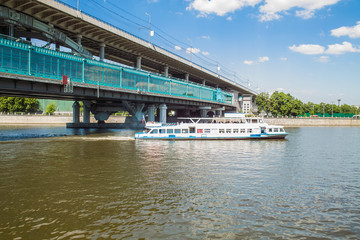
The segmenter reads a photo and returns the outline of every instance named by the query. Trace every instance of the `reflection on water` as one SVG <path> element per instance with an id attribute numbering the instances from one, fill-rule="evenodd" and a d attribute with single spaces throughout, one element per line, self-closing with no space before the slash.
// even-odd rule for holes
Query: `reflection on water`
<path id="1" fill-rule="evenodd" d="M 209 238 L 232 239 L 255 238 L 324 238 L 331 238 L 360 239 L 360 160 L 360 128 L 292 128 L 286 140 L 260 141 L 150 141 L 133 139 L 134 131 L 124 130 L 82 132 L 78 133 L 56 127 L 49 130 L 29 129 L 0 129 L 0 136 L 22 133 L 40 135 L 34 138 L 0 141 L 0 239 L 74 239 L 78 238 L 99 239 L 103 238 L 121 239 L 125 238 L 172 239 L 198 239 Z M 55 132 L 57 137 L 40 137 L 47 132 Z"/>

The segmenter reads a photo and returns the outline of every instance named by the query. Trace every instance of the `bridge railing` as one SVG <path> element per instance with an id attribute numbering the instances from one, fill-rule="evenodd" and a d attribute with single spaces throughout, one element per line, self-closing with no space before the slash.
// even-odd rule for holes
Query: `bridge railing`
<path id="1" fill-rule="evenodd" d="M 95 60 L 82 58 L 71 54 L 33 46 L 25 42 L 9 40 L 0 36 L 0 72 L 4 72 L 60 80 L 65 74 L 71 81 L 96 85 L 154 93 L 204 100 L 215 102 L 232 104 L 232 94 L 228 93 L 224 91 L 179 79 L 170 78 L 160 75 L 140 70 L 133 69 Z"/>

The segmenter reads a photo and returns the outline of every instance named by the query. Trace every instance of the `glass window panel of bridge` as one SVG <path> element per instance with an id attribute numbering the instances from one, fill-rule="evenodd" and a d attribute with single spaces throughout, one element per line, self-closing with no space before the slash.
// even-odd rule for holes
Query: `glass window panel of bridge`
<path id="1" fill-rule="evenodd" d="M 42 55 L 38 53 L 34 52 L 32 52 L 31 55 L 31 74 L 35 75 L 39 75 L 41 76 L 44 74 L 45 70 L 45 59 L 44 55 Z"/>
<path id="2" fill-rule="evenodd" d="M 1 54 L 2 58 L 2 66 L 9 68 L 15 71 L 27 72 L 28 54 L 28 52 L 23 50 L 17 49 L 11 49 L 8 47 L 3 46 Z"/>
<path id="3" fill-rule="evenodd" d="M 199 87 L 195 86 L 188 86 L 188 96 L 193 97 L 199 98 Z"/>
<path id="4" fill-rule="evenodd" d="M 184 84 L 182 84 L 178 82 L 171 82 L 171 94 L 182 96 L 186 96 L 186 85 Z"/>
<path id="5" fill-rule="evenodd" d="M 123 71 L 122 76 L 122 87 L 125 88 L 130 89 L 134 89 L 134 90 L 136 89 L 135 80 L 135 74 L 128 72 Z"/>
<path id="6" fill-rule="evenodd" d="M 151 92 L 160 92 L 160 81 L 159 79 L 154 77 L 155 76 L 150 76 L 149 84 L 150 82 L 149 88 Z"/>
<path id="7" fill-rule="evenodd" d="M 162 79 L 160 79 L 160 92 L 165 93 L 169 93 L 169 87 L 170 81 Z"/>
<path id="8" fill-rule="evenodd" d="M 147 91 L 148 80 L 148 76 L 138 75 L 137 75 L 135 79 L 136 79 L 136 88 L 143 91 Z"/>
<path id="9" fill-rule="evenodd" d="M 87 63 L 85 63 L 84 76 L 85 82 L 87 83 L 94 84 L 96 83 L 95 79 L 95 75 L 94 66 Z"/>
<path id="10" fill-rule="evenodd" d="M 213 100 L 213 91 L 212 91 L 208 89 L 201 89 L 201 97 L 202 99 Z"/>

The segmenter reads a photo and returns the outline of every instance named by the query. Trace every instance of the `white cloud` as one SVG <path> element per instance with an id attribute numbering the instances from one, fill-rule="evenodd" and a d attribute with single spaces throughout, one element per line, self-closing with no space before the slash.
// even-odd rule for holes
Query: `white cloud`
<path id="1" fill-rule="evenodd" d="M 258 57 L 257 61 L 249 60 L 247 60 L 243 61 L 244 64 L 249 65 L 253 65 L 261 63 L 263 63 L 270 60 L 269 57 L 265 56 L 263 57 Z"/>
<path id="2" fill-rule="evenodd" d="M 330 59 L 329 56 L 320 56 L 317 60 L 318 62 L 325 63 L 329 62 Z"/>
<path id="3" fill-rule="evenodd" d="M 179 51 L 183 49 L 179 46 L 175 46 L 175 48 L 174 46 L 175 50 Z"/>
<path id="4" fill-rule="evenodd" d="M 250 60 L 247 60 L 243 61 L 244 64 L 249 65 L 254 65 L 255 63 L 255 62 Z"/>
<path id="5" fill-rule="evenodd" d="M 269 57 L 265 56 L 263 57 L 259 57 L 258 60 L 259 63 L 262 63 L 270 60 Z"/>
<path id="6" fill-rule="evenodd" d="M 202 54 L 206 56 L 210 55 L 210 53 L 206 51 L 203 51 Z"/>
<path id="7" fill-rule="evenodd" d="M 281 18 L 285 14 L 289 14 L 288 11 L 295 8 L 295 15 L 304 19 L 308 19 L 314 17 L 315 11 L 323 8 L 327 6 L 333 5 L 337 3 L 342 0 L 187 0 L 191 4 L 185 9 L 189 11 L 194 10 L 199 12 L 198 17 L 206 17 L 210 14 L 215 14 L 219 16 L 224 16 L 227 14 L 243 8 L 249 6 L 253 7 L 259 4 L 263 4 L 259 7 L 260 17 L 260 21 L 270 21 L 275 20 Z M 227 20 L 231 21 L 233 19 L 231 17 L 227 17 Z"/>
<path id="8" fill-rule="evenodd" d="M 343 54 L 349 52 L 360 52 L 360 49 L 356 48 L 354 48 L 352 44 L 348 42 L 344 41 L 342 44 L 338 44 L 328 45 L 328 49 L 326 51 L 327 54 L 333 54 L 338 55 Z"/>
<path id="9" fill-rule="evenodd" d="M 200 49 L 196 48 L 187 48 L 186 51 L 186 53 L 191 53 L 196 54 L 200 52 Z"/>
<path id="10" fill-rule="evenodd" d="M 189 11 L 194 9 L 200 12 L 200 15 L 203 16 L 214 13 L 219 16 L 223 16 L 230 12 L 233 12 L 246 6 L 254 6 L 264 0 L 193 0 L 186 9 L 187 10 Z"/>
<path id="11" fill-rule="evenodd" d="M 325 50 L 325 48 L 324 47 L 320 45 L 308 44 L 302 44 L 298 46 L 294 45 L 289 47 L 289 49 L 295 52 L 298 52 L 307 55 L 312 55 L 323 54 Z"/>
<path id="12" fill-rule="evenodd" d="M 200 37 L 203 39 L 210 40 L 210 36 L 206 35 Z"/>
<path id="13" fill-rule="evenodd" d="M 280 60 L 283 61 L 287 61 L 287 58 L 285 57 L 281 57 Z"/>
<path id="14" fill-rule="evenodd" d="M 345 26 L 335 29 L 331 30 L 331 35 L 336 37 L 347 36 L 351 38 L 360 38 L 360 21 L 358 21 L 356 26 L 350 27 L 343 27 Z"/>
<path id="15" fill-rule="evenodd" d="M 286 0 L 288 1 L 282 0 L 265 0 L 266 3 L 259 8 L 260 13 L 261 13 L 260 17 L 260 21 L 270 21 L 275 20 L 281 18 L 281 13 L 285 13 L 289 10 L 293 8 L 299 8 L 304 10 L 296 10 L 296 16 L 306 19 L 313 17 L 315 11 L 327 6 L 335 4 L 341 0 Z"/>
<path id="16" fill-rule="evenodd" d="M 232 21 L 232 17 L 230 16 L 226 18 L 226 20 L 231 21 Z"/>

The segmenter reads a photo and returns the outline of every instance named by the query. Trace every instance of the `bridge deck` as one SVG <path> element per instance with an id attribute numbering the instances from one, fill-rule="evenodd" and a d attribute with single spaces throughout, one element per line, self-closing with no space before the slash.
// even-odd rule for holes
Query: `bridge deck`
<path id="1" fill-rule="evenodd" d="M 188 99 L 196 99 L 219 103 L 232 104 L 232 94 L 217 89 L 186 81 L 179 79 L 170 78 L 141 70 L 137 70 L 117 65 L 79 57 L 71 54 L 33 46 L 29 44 L 22 42 L 13 41 L 0 36 L 0 72 L 14 73 L 22 75 L 46 78 L 61 81 L 63 75 L 66 75 L 73 82 L 88 83 L 86 84 L 105 86 L 138 91 L 162 94 L 172 96 L 182 97 Z"/>

